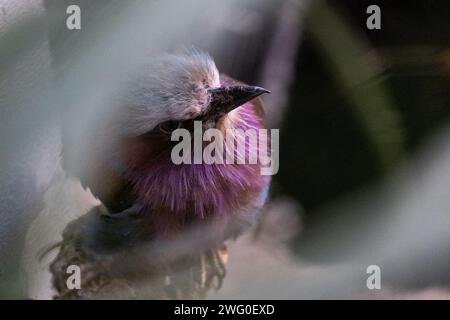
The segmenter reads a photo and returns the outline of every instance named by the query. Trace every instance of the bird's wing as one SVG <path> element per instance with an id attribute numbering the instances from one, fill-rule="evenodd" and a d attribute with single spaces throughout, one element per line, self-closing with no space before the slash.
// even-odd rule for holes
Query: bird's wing
<path id="1" fill-rule="evenodd" d="M 63 169 L 72 176 L 77 177 L 83 187 L 90 190 L 93 195 L 97 198 L 112 212 L 119 212 L 131 206 L 134 200 L 128 191 L 128 183 L 123 176 L 120 167 L 120 160 L 113 156 L 110 151 L 105 149 L 103 143 L 94 132 L 86 133 L 75 137 L 66 132 L 63 135 L 63 143 L 61 155 Z"/>

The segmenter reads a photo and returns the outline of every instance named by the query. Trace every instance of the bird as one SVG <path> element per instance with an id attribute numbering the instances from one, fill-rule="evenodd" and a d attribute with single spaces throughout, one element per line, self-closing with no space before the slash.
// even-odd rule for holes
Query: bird
<path id="1" fill-rule="evenodd" d="M 50 267 L 60 299 L 74 294 L 66 288 L 64 266 L 79 263 L 95 273 L 88 279 L 110 279 L 110 284 L 118 280 L 109 276 L 118 272 L 99 271 L 117 267 L 110 257 L 107 269 L 102 254 L 121 253 L 116 255 L 121 263 L 136 266 L 121 267 L 119 272 L 133 274 L 156 269 L 161 265 L 162 274 L 171 274 L 173 292 L 180 292 L 180 287 L 188 287 L 184 292 L 197 292 L 200 296 L 209 289 L 215 275 L 221 280 L 225 274 L 223 262 L 226 255 L 225 240 L 238 238 L 257 222 L 269 193 L 271 176 L 261 174 L 262 163 L 259 159 L 255 162 L 193 163 L 175 163 L 172 158 L 172 152 L 177 142 L 172 139 L 173 133 L 179 128 L 191 133 L 195 130 L 195 124 L 199 122 L 202 130 L 214 129 L 223 134 L 223 145 L 229 144 L 227 132 L 265 129 L 263 104 L 260 96 L 270 91 L 260 87 L 248 85 L 219 72 L 213 58 L 205 52 L 192 50 L 179 53 L 170 53 L 147 59 L 121 81 L 113 105 L 90 125 L 82 126 L 70 116 L 67 124 L 74 124 L 79 131 L 75 135 L 69 126 L 63 128 L 62 165 L 67 174 L 76 177 L 102 204 L 66 226 L 59 253 Z M 163 258 L 152 256 L 150 269 L 139 255 L 123 257 L 123 252 L 145 243 L 181 243 L 190 248 L 176 258 L 167 258 L 171 254 L 164 251 Z M 232 150 L 232 159 L 249 157 L 251 152 L 258 152 L 259 141 L 255 151 L 249 143 L 244 141 L 244 150 Z M 182 280 L 167 269 L 179 269 L 178 264 L 187 265 L 185 274 L 199 274 Z M 98 284 L 91 290 L 98 293 Z M 202 141 L 201 149 L 207 145 Z"/>
<path id="2" fill-rule="evenodd" d="M 271 178 L 260 174 L 261 164 L 174 164 L 170 157 L 174 144 L 169 137 L 174 128 L 192 126 L 192 121 L 201 120 L 204 127 L 214 127 L 223 132 L 228 129 L 264 129 L 264 114 L 261 100 L 257 97 L 269 91 L 259 87 L 245 85 L 219 72 L 212 58 L 206 53 L 194 51 L 181 54 L 169 54 L 156 58 L 140 69 L 127 86 L 123 104 L 113 116 L 84 142 L 87 146 L 83 151 L 83 161 L 71 162 L 70 145 L 65 145 L 63 151 L 63 169 L 73 174 L 104 204 L 111 216 L 120 213 L 133 211 L 147 218 L 149 228 L 144 231 L 153 236 L 165 236 L 176 233 L 188 225 L 224 218 L 224 227 L 238 220 L 242 223 L 254 221 L 252 217 L 247 214 L 263 204 Z"/>
<path id="3" fill-rule="evenodd" d="M 176 142 L 170 138 L 174 130 L 182 128 L 189 132 L 193 131 L 194 123 L 200 121 L 203 130 L 214 128 L 224 133 L 228 130 L 265 129 L 264 112 L 260 96 L 270 91 L 260 87 L 247 85 L 219 72 L 213 58 L 205 52 L 192 50 L 187 52 L 167 54 L 153 58 L 141 66 L 125 81 L 116 103 L 117 107 L 91 130 L 86 129 L 82 150 L 74 150 L 69 137 L 63 139 L 63 168 L 78 179 L 102 204 L 101 218 L 89 228 L 82 228 L 91 232 L 92 246 L 99 250 L 119 247 L 133 243 L 152 240 L 182 240 L 188 235 L 194 238 L 203 250 L 220 246 L 225 240 L 238 237 L 257 221 L 268 194 L 271 180 L 270 176 L 261 174 L 262 163 L 188 163 L 176 164 L 172 161 L 171 152 Z M 250 153 L 249 146 L 245 144 L 245 153 Z"/>

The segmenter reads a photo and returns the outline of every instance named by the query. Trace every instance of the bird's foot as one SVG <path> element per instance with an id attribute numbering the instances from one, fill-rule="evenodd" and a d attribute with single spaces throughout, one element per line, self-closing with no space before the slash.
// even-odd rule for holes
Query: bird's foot
<path id="1" fill-rule="evenodd" d="M 200 277 L 201 281 L 200 280 L 201 287 L 212 288 L 217 290 L 221 288 L 224 279 L 226 274 L 226 265 L 228 258 L 228 253 L 226 245 L 222 244 L 221 246 L 215 249 L 209 250 L 200 256 L 200 261 L 201 267 L 200 269 L 201 273 Z"/>
<path id="2" fill-rule="evenodd" d="M 183 268 L 177 272 L 170 272 L 166 279 L 166 289 L 168 297 L 172 299 L 191 299 L 204 298 L 211 289 L 219 290 L 221 287 L 226 274 L 226 265 L 228 258 L 227 246 L 223 243 L 221 246 L 207 251 L 192 258 L 189 266 Z"/>

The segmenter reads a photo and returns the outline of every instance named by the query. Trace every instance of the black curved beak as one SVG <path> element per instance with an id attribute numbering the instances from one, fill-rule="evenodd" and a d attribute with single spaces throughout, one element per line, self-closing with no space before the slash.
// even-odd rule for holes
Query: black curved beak
<path id="1" fill-rule="evenodd" d="M 211 96 L 210 103 L 204 114 L 201 118 L 216 119 L 226 114 L 242 105 L 251 100 L 265 93 L 269 93 L 271 92 L 261 87 L 253 86 L 248 86 L 245 85 L 241 86 L 233 86 L 208 89 Z"/>

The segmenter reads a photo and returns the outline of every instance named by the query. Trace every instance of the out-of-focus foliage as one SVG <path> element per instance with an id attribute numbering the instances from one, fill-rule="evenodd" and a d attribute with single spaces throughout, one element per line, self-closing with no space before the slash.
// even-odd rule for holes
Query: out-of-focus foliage
<path id="1" fill-rule="evenodd" d="M 211 53 L 221 71 L 243 81 L 268 87 L 274 94 L 265 98 L 268 117 L 283 120 L 271 122 L 281 129 L 280 173 L 274 177 L 273 195 L 295 204 L 293 211 L 304 218 L 301 237 L 289 239 L 302 258 L 316 259 L 324 262 L 350 260 L 357 256 L 357 267 L 325 269 L 286 263 L 288 273 L 276 276 L 278 287 L 270 281 L 260 285 L 276 297 L 282 290 L 282 284 L 290 285 L 288 293 L 302 292 L 299 297 L 343 297 L 350 285 L 359 286 L 365 274 L 361 266 L 380 261 L 387 269 L 386 275 L 391 283 L 444 284 L 448 262 L 446 212 L 447 186 L 440 172 L 444 171 L 448 145 L 440 139 L 436 150 L 427 151 L 427 159 L 418 162 L 426 184 L 415 178 L 414 164 L 404 176 L 395 171 L 422 149 L 422 144 L 443 125 L 448 125 L 450 112 L 450 4 L 449 0 L 419 1 L 318 0 L 181 1 L 177 3 L 165 1 L 69 0 L 43 0 L 43 10 L 0 31 L 0 130 L 1 134 L 0 191 L 0 297 L 24 297 L 26 292 L 22 270 L 18 267 L 26 231 L 47 230 L 38 224 L 28 229 L 31 220 L 38 214 L 45 202 L 43 198 L 58 165 L 61 130 L 82 129 L 91 120 L 90 114 L 99 115 L 109 106 L 106 99 L 121 72 L 132 67 L 142 55 L 171 51 L 193 46 Z M 83 9 L 82 31 L 69 31 L 65 28 L 66 6 L 78 3 Z M 366 29 L 366 7 L 376 3 L 381 7 L 382 30 Z M 266 267 L 243 265 L 247 259 L 238 259 L 231 271 L 242 272 L 234 280 L 257 273 L 267 278 Z M 374 184 L 383 185 L 381 193 L 374 189 L 371 197 L 361 196 L 360 190 Z M 50 212 L 41 217 L 40 223 L 57 225 Z M 59 190 L 58 199 L 75 198 L 70 192 Z M 242 281 L 237 281 L 229 293 L 241 292 Z M 271 213 L 284 210 L 282 206 L 274 205 Z M 59 123 L 61 113 L 66 115 L 66 122 Z M 60 236 L 61 228 L 47 238 Z M 423 261 L 437 262 L 427 267 Z M 68 203 L 57 203 L 58 210 Z M 284 99 L 275 99 L 288 92 Z M 335 203 L 341 197 L 347 201 Z M 317 280 L 309 274 L 322 277 Z"/>

